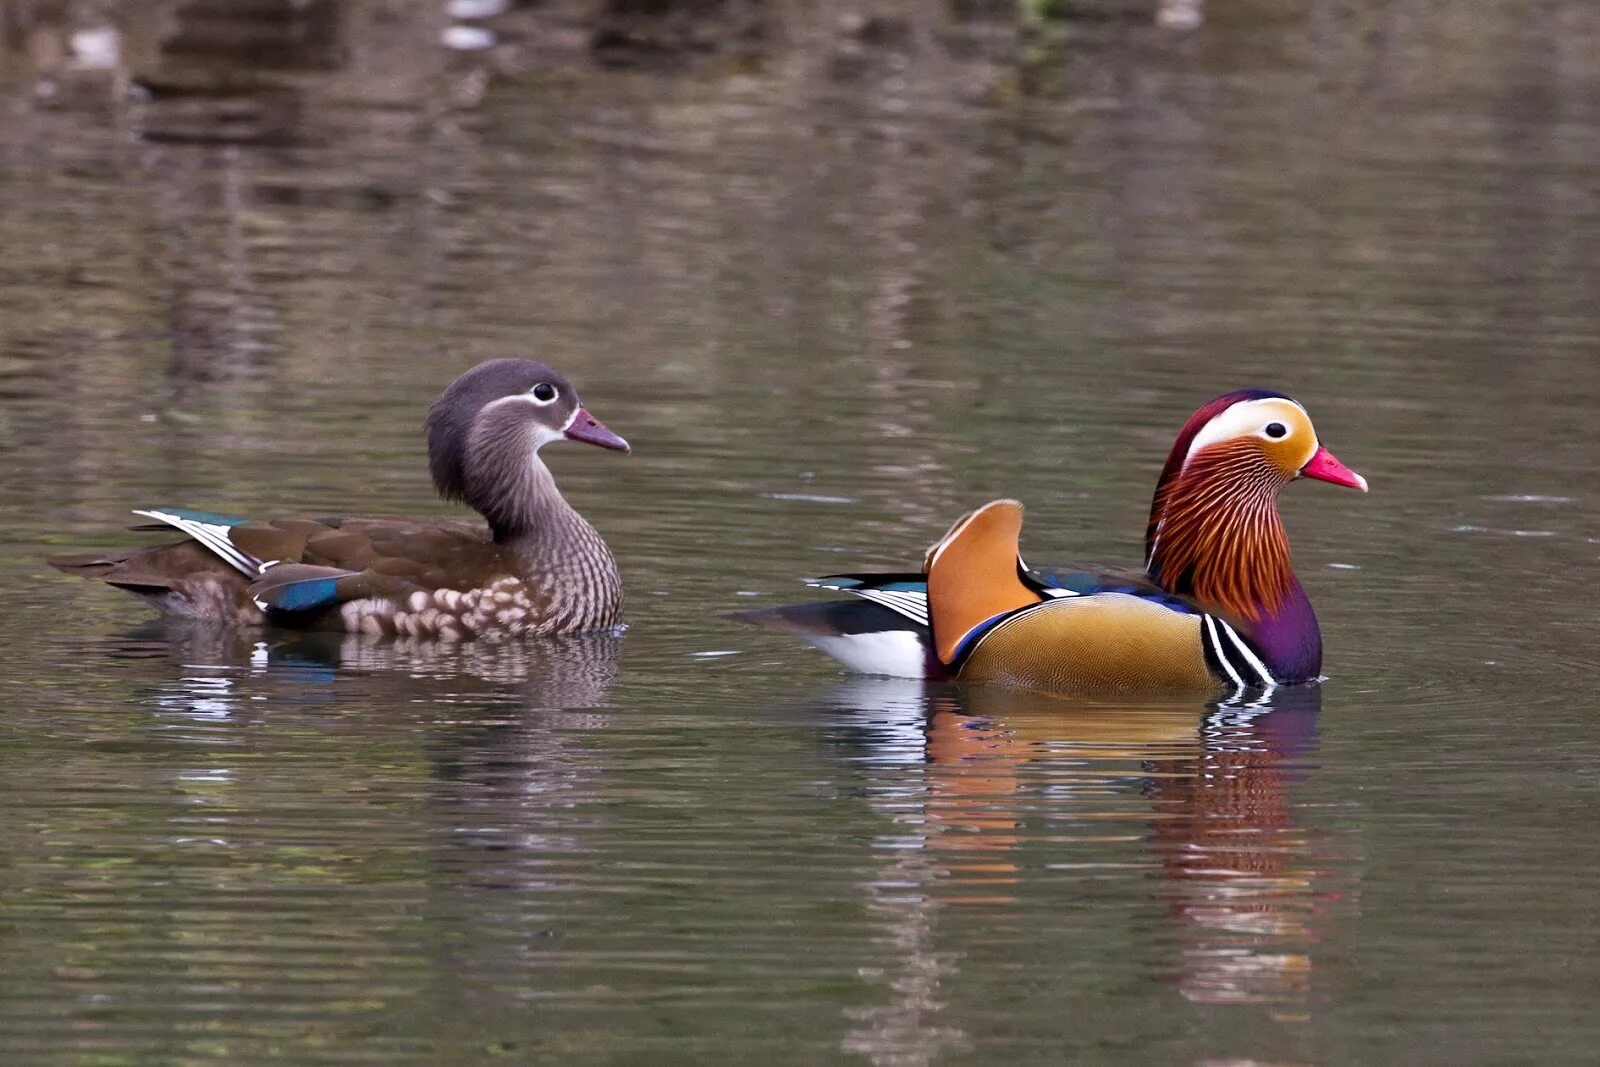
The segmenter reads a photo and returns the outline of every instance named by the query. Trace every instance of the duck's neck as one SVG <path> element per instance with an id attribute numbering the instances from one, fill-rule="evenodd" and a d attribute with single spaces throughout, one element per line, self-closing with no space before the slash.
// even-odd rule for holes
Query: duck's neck
<path id="1" fill-rule="evenodd" d="M 520 546 L 530 546 L 564 539 L 578 526 L 588 526 L 561 494 L 550 471 L 536 455 L 529 462 L 525 462 L 515 490 L 496 500 L 493 514 L 485 512 L 497 543 Z"/>
<path id="2" fill-rule="evenodd" d="M 1279 482 L 1224 464 L 1197 461 L 1163 482 L 1155 493 L 1146 540 L 1147 569 L 1150 577 L 1165 589 L 1221 610 L 1246 623 L 1258 623 L 1282 614 L 1293 600 L 1304 597 L 1291 569 L 1289 545 L 1275 505 Z"/>
<path id="3" fill-rule="evenodd" d="M 497 544 L 528 546 L 569 535 L 574 523 L 584 523 L 560 493 L 553 476 L 528 439 L 525 427 L 513 426 L 509 432 L 501 432 L 491 423 L 476 432 L 465 468 L 463 499 L 487 520 Z"/>

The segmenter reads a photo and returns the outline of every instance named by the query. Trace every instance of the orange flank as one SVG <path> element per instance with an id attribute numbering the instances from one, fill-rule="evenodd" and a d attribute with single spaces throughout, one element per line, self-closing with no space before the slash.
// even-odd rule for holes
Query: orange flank
<path id="1" fill-rule="evenodd" d="M 1033 689 L 1083 693 L 1153 690 L 1216 690 L 1219 684 L 1206 665 L 1201 640 L 1201 617 L 1177 612 L 1149 600 L 1125 594 L 1109 593 L 1086 597 L 1054 599 L 1007 619 L 984 635 L 961 667 L 962 681 L 997 683 Z"/>

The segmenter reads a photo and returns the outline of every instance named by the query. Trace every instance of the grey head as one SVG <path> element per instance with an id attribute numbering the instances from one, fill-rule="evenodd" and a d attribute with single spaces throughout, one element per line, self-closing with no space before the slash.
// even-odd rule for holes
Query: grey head
<path id="1" fill-rule="evenodd" d="M 557 370 L 533 360 L 510 358 L 482 362 L 453 381 L 429 410 L 426 422 L 431 474 L 441 496 L 468 504 L 487 519 L 499 542 L 539 526 L 540 512 L 562 501 L 537 452 L 545 445 L 565 438 L 627 453 L 629 444 L 586 412 L 573 385 Z"/>

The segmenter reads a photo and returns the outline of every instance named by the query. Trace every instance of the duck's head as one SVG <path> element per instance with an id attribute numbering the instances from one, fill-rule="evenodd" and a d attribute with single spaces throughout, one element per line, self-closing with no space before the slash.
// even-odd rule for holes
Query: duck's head
<path id="1" fill-rule="evenodd" d="M 1320 443 L 1314 426 L 1304 407 L 1290 397 L 1264 390 L 1241 390 L 1221 396 L 1200 408 L 1188 421 L 1171 450 L 1160 481 L 1221 472 L 1278 491 L 1295 478 L 1308 477 L 1366 491 L 1366 480 L 1348 468 Z"/>
<path id="2" fill-rule="evenodd" d="M 631 451 L 627 441 L 604 426 L 584 408 L 574 387 L 559 371 L 533 360 L 506 358 L 481 363 L 453 381 L 429 410 L 426 422 L 431 473 L 437 490 L 447 499 L 462 500 L 483 514 L 499 534 L 513 532 L 532 518 L 530 510 L 537 502 L 524 499 L 541 484 L 533 475 L 545 471 L 537 455 L 540 449 L 554 441 L 571 440 L 625 452 Z"/>
<path id="3" fill-rule="evenodd" d="M 1286 395 L 1264 390 L 1241 390 L 1221 396 L 1200 408 L 1188 421 L 1171 450 L 1157 486 L 1145 539 L 1150 574 L 1169 587 L 1210 599 L 1242 616 L 1253 616 L 1263 606 L 1272 611 L 1291 582 L 1287 545 L 1275 507 L 1277 496 L 1294 479 L 1305 477 L 1366 491 L 1368 483 L 1323 447 L 1305 407 Z"/>

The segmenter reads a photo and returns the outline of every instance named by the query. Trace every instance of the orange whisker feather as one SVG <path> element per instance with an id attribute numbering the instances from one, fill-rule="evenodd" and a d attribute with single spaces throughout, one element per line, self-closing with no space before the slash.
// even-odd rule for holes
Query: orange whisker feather
<path id="1" fill-rule="evenodd" d="M 1251 442 L 1237 442 L 1204 450 L 1158 489 L 1152 512 L 1154 539 L 1150 571 L 1164 587 L 1215 605 L 1243 619 L 1257 620 L 1263 613 L 1275 614 L 1288 599 L 1293 580 L 1286 535 L 1276 511 L 1276 496 L 1283 482 Z"/>

